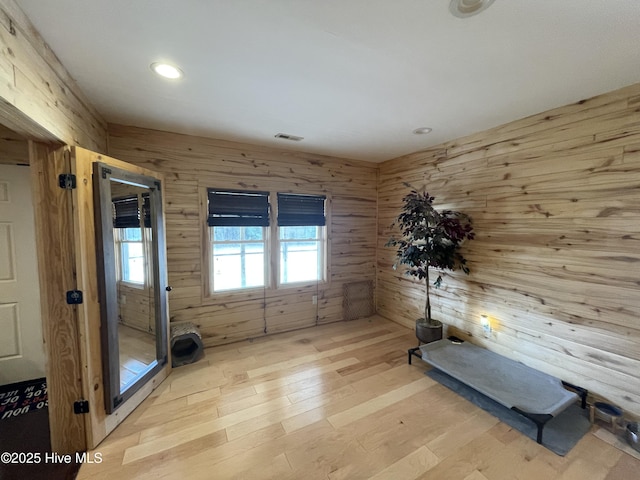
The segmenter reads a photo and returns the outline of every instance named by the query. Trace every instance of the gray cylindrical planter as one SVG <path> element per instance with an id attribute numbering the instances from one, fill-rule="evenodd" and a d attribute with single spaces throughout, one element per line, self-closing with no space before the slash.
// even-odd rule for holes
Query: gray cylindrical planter
<path id="1" fill-rule="evenodd" d="M 432 323 L 426 322 L 424 318 L 416 319 L 416 336 L 420 343 L 430 343 L 439 340 L 443 339 L 443 325 L 440 321 L 436 320 L 432 320 Z"/>

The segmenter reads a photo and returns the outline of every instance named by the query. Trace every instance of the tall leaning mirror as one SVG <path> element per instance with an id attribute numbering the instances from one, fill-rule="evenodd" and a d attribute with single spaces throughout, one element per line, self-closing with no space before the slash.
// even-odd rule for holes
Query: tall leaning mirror
<path id="1" fill-rule="evenodd" d="M 162 206 L 162 194 L 159 180 L 96 162 L 93 167 L 93 173 L 98 261 L 99 293 L 100 297 L 102 358 L 106 411 L 111 414 L 167 364 L 167 320 L 166 291 L 170 290 L 166 278 L 165 240 Z"/>

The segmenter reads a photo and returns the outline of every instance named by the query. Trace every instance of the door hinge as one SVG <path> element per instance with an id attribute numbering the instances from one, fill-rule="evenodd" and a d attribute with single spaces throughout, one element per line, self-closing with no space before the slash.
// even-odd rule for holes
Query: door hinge
<path id="1" fill-rule="evenodd" d="M 59 184 L 60 188 L 66 189 L 68 190 L 75 189 L 77 184 L 76 181 L 76 176 L 73 174 L 60 174 L 59 177 Z"/>
<path id="2" fill-rule="evenodd" d="M 85 400 L 80 400 L 75 402 L 74 401 L 73 407 L 74 405 L 74 414 L 84 414 L 89 412 L 89 402 Z"/>
<path id="3" fill-rule="evenodd" d="M 82 304 L 83 302 L 83 295 L 82 291 L 78 290 L 72 290 L 66 292 L 66 300 L 67 304 L 73 305 Z"/>

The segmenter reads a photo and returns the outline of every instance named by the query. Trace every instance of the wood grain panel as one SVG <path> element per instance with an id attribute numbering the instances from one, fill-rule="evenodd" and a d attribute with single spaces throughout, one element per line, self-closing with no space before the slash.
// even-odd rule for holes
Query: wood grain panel
<path id="1" fill-rule="evenodd" d="M 85 416 L 74 414 L 74 402 L 83 398 L 82 371 L 78 327 L 78 307 L 66 304 L 66 291 L 77 289 L 75 265 L 74 226 L 71 191 L 59 188 L 57 175 L 70 171 L 69 152 L 30 141 L 29 145 L 36 228 L 44 342 L 47 353 L 46 373 L 49 401 L 49 421 L 53 451 L 68 454 L 86 450 L 87 445 L 85 434 Z"/>
<path id="2" fill-rule="evenodd" d="M 164 173 L 166 180 L 168 271 L 173 290 L 171 294 L 171 321 L 192 321 L 200 327 L 205 345 L 211 346 L 282 331 L 342 320 L 342 292 L 344 283 L 375 279 L 376 205 L 377 166 L 369 163 L 274 149 L 225 141 L 116 125 L 109 125 L 110 154 L 129 162 Z M 328 228 L 330 242 L 328 260 L 329 282 L 297 287 L 259 289 L 240 293 L 207 295 L 207 262 L 202 247 L 205 237 L 203 230 L 207 199 L 202 193 L 208 187 L 264 190 L 274 192 L 325 194 L 330 200 Z M 317 304 L 311 303 L 314 295 L 318 296 Z"/>
<path id="3" fill-rule="evenodd" d="M 442 288 L 434 291 L 433 314 L 445 322 L 450 331 L 531 366 L 584 386 L 635 415 L 640 415 L 640 400 L 637 395 L 640 384 L 640 289 L 640 154 L 640 115 L 637 100 L 640 90 L 639 84 L 543 113 L 391 161 L 380 164 L 378 207 L 377 307 L 379 314 L 410 327 L 422 308 L 424 287 L 392 269 L 394 251 L 383 246 L 392 232 L 390 226 L 407 191 L 402 182 L 409 181 L 418 187 L 425 185 L 440 206 L 464 211 L 473 217 L 477 238 L 465 246 L 472 275 L 448 274 Z M 494 330 L 486 339 L 478 322 L 481 313 L 489 314 Z"/>
<path id="4" fill-rule="evenodd" d="M 45 141 L 60 141 L 72 145 L 79 145 L 101 152 L 106 152 L 106 123 L 92 106 L 63 66 L 14 0 L 0 0 L 0 120 L 7 126 L 29 138 Z M 10 23 L 14 29 L 12 34 L 9 28 Z"/>
<path id="5" fill-rule="evenodd" d="M 0 164 L 22 165 L 29 164 L 29 151 L 28 142 L 24 137 L 1 125 L 0 126 Z"/>

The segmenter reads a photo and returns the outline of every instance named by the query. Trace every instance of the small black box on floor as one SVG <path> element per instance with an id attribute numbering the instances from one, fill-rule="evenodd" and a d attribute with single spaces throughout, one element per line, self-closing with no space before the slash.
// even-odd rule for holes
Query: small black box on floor
<path id="1" fill-rule="evenodd" d="M 196 362 L 204 356 L 204 350 L 200 333 L 196 325 L 190 322 L 171 323 L 170 332 L 170 345 L 172 357 L 172 367 L 177 367 Z"/>

